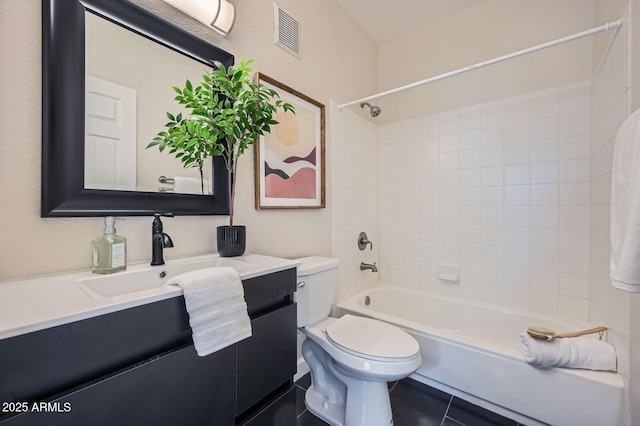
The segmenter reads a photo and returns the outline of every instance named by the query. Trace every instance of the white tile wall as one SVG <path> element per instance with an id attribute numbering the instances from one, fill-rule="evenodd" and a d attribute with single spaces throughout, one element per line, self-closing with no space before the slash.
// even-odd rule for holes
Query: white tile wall
<path id="1" fill-rule="evenodd" d="M 360 271 L 359 266 L 362 261 L 369 263 L 378 262 L 378 252 L 380 240 L 378 229 L 379 215 L 384 213 L 378 209 L 378 129 L 376 125 L 348 110 L 339 110 L 333 101 L 330 107 L 330 144 L 326 147 L 330 150 L 331 158 L 330 168 L 331 178 L 331 187 L 327 194 L 331 200 L 332 228 L 332 256 L 339 259 L 338 276 L 338 288 L 337 299 L 341 300 L 366 288 L 378 281 L 378 275 L 369 271 Z M 365 231 L 373 244 L 373 250 L 360 251 L 357 246 L 357 239 L 360 231 Z M 406 220 L 415 220 L 408 216 Z"/>
<path id="2" fill-rule="evenodd" d="M 380 129 L 380 238 L 381 279 L 389 284 L 408 286 L 579 319 L 588 319 L 591 179 L 590 120 L 591 84 L 586 81 L 385 126 Z M 436 262 L 452 262 L 462 265 L 461 282 L 447 283 L 435 278 Z"/>
<path id="3" fill-rule="evenodd" d="M 601 67 L 594 76 L 591 96 L 592 100 L 590 178 L 590 241 L 590 313 L 592 322 L 607 325 L 610 329 L 607 338 L 616 348 L 618 359 L 618 370 L 627 385 L 629 383 L 630 365 L 630 294 L 613 288 L 610 283 L 609 274 L 610 241 L 609 228 L 610 188 L 614 140 L 617 129 L 630 114 L 629 107 L 630 101 L 628 39 L 628 9 L 609 53 L 604 58 Z M 628 391 L 625 391 L 625 404 L 628 399 Z M 570 287 L 575 284 L 568 282 L 565 287 Z M 624 406 L 622 412 L 628 412 Z"/>

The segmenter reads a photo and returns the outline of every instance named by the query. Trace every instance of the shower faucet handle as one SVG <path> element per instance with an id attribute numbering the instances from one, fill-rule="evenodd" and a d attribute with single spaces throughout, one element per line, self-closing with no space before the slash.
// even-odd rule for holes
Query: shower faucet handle
<path id="1" fill-rule="evenodd" d="M 358 248 L 362 251 L 366 250 L 367 245 L 369 245 L 371 250 L 373 249 L 373 245 L 371 241 L 369 240 L 367 235 L 365 232 L 361 232 L 358 237 L 358 242 L 357 240 Z"/>

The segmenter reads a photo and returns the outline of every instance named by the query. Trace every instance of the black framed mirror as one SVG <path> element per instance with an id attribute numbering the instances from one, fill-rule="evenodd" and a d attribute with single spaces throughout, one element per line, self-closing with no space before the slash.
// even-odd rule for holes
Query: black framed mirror
<path id="1" fill-rule="evenodd" d="M 122 190 L 84 189 L 85 149 L 85 13 L 92 13 L 119 26 L 193 59 L 211 68 L 215 59 L 228 66 L 233 64 L 234 56 L 218 48 L 126 0 L 43 0 L 43 26 L 42 49 L 43 61 L 42 162 L 41 217 L 120 216 L 134 216 L 149 215 L 155 212 L 172 212 L 177 215 L 224 215 L 229 213 L 228 175 L 222 157 L 214 157 L 212 173 L 212 195 L 200 195 Z"/>

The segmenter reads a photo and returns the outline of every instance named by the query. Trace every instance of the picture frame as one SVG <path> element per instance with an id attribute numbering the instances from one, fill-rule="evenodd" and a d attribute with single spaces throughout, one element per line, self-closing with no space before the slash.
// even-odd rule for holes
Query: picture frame
<path id="1" fill-rule="evenodd" d="M 255 73 L 254 80 L 278 92 L 281 98 L 295 107 L 295 114 L 279 112 L 274 118 L 280 123 L 271 127 L 271 132 L 258 138 L 255 144 L 254 154 L 255 182 L 255 209 L 297 209 L 326 208 L 325 113 L 325 105 L 262 73 Z"/>

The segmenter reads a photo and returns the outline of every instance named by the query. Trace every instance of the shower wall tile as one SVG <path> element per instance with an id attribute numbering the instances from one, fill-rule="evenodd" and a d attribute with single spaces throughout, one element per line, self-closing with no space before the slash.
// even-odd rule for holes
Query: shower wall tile
<path id="1" fill-rule="evenodd" d="M 473 107 L 464 108 L 460 109 L 459 116 L 459 132 L 463 133 L 471 130 L 475 130 L 481 128 L 481 111 L 480 106 L 471 106 Z"/>
<path id="2" fill-rule="evenodd" d="M 586 82 L 580 82 L 573 85 L 569 85 L 559 90 L 559 114 L 566 114 L 585 111 L 590 111 L 591 107 L 590 102 L 591 104 L 591 85 Z"/>
<path id="3" fill-rule="evenodd" d="M 589 137 L 589 135 L 583 135 L 571 136 L 559 138 L 558 145 L 558 156 L 560 160 L 588 158 L 591 156 L 591 151 Z"/>
<path id="4" fill-rule="evenodd" d="M 504 162 L 506 165 L 510 164 L 514 164 L 529 163 L 531 158 L 530 149 L 530 145 L 527 143 L 519 143 L 511 145 L 504 145 Z"/>
<path id="5" fill-rule="evenodd" d="M 326 181 L 331 185 L 327 192 L 329 198 L 328 203 L 331 207 L 332 229 L 332 256 L 339 259 L 338 276 L 338 301 L 375 284 L 378 279 L 377 274 L 362 272 L 359 268 L 360 262 L 379 263 L 379 243 L 381 238 L 378 225 L 382 216 L 393 217 L 406 209 L 389 207 L 379 210 L 379 199 L 391 200 L 383 195 L 388 193 L 379 189 L 378 178 L 379 163 L 378 156 L 383 155 L 399 160 L 395 155 L 396 151 L 390 148 L 388 152 L 378 149 L 379 131 L 375 125 L 351 111 L 341 110 L 332 102 L 329 111 L 329 129 L 326 147 L 331 161 L 327 170 L 331 177 Z M 381 130 L 394 140 L 408 141 L 409 146 L 416 151 L 422 145 L 416 140 L 412 146 L 409 137 L 416 134 L 415 128 L 421 129 L 421 121 L 407 126 L 398 126 Z M 365 231 L 374 243 L 373 250 L 359 251 L 356 242 L 360 231 Z M 399 161 L 384 164 L 385 174 L 399 178 L 392 185 L 398 184 L 402 170 L 396 167 Z M 380 182 L 380 187 L 387 186 L 389 182 Z M 307 255 L 317 254 L 311 252 Z"/>
<path id="6" fill-rule="evenodd" d="M 530 94 L 526 94 L 504 99 L 504 120 L 505 128 L 508 128 L 508 124 L 528 122 L 531 118 Z"/>
<path id="7" fill-rule="evenodd" d="M 630 113 L 629 48 L 628 8 L 623 19 L 623 24 L 617 31 L 610 49 L 602 59 L 601 65 L 594 76 L 591 91 L 591 112 L 589 113 L 591 130 L 590 183 L 590 224 L 589 228 L 590 250 L 589 292 L 590 296 L 589 313 L 592 321 L 609 326 L 607 340 L 615 346 L 618 359 L 618 371 L 622 376 L 628 390 L 630 357 L 630 326 L 631 320 L 629 306 L 630 294 L 611 287 L 609 275 L 609 263 L 611 250 L 609 230 L 610 214 L 610 188 L 614 140 L 617 130 Z M 585 283 L 567 280 L 564 287 L 567 292 L 576 292 L 581 290 Z M 582 126 L 585 118 L 576 116 L 573 122 L 566 125 Z"/>
<path id="8" fill-rule="evenodd" d="M 481 113 L 481 128 L 492 128 L 502 126 L 504 121 L 504 100 L 498 100 L 496 101 L 488 102 L 480 105 Z"/>
<path id="9" fill-rule="evenodd" d="M 481 144 L 481 134 L 480 130 L 476 130 L 466 131 L 459 133 L 458 138 L 458 145 L 460 150 L 463 150 L 475 148 L 479 148 Z"/>
<path id="10" fill-rule="evenodd" d="M 559 296 L 559 314 L 564 317 L 574 319 L 582 319 L 588 317 L 589 311 L 589 304 L 588 300 L 581 298 L 570 297 L 564 296 Z"/>
<path id="11" fill-rule="evenodd" d="M 586 158 L 582 159 L 572 159 L 560 161 L 559 166 L 559 182 L 585 182 L 590 180 L 590 160 Z"/>
<path id="12" fill-rule="evenodd" d="M 523 143 L 527 143 L 531 141 L 531 121 L 524 121 L 510 124 L 506 124 L 503 129 L 503 139 L 504 145 L 518 144 Z"/>
<path id="13" fill-rule="evenodd" d="M 420 118 L 422 132 L 421 139 L 408 141 L 416 120 L 384 126 L 380 129 L 380 144 L 381 262 L 387 270 L 382 276 L 391 280 L 391 284 L 407 286 L 519 308 L 584 320 L 588 318 L 589 296 L 590 227 L 592 190 L 590 183 L 593 171 L 590 142 L 591 85 L 589 80 L 577 83 L 494 101 Z M 462 266 L 461 281 L 453 284 L 439 281 L 435 275 L 436 262 L 458 263 Z M 427 260 L 433 273 L 417 273 L 413 261 Z M 413 260 L 410 264 L 395 258 L 402 251 L 410 251 Z M 404 214 L 385 214 L 390 207 L 399 208 Z M 387 166 L 390 157 L 397 161 L 397 166 Z M 399 155 L 407 156 L 405 163 Z"/>
<path id="14" fill-rule="evenodd" d="M 530 162 L 536 162 L 553 161 L 558 160 L 558 142 L 557 138 L 553 137 L 553 138 L 540 141 L 535 141 L 531 143 L 530 147 L 531 155 Z"/>

